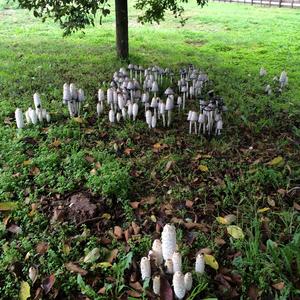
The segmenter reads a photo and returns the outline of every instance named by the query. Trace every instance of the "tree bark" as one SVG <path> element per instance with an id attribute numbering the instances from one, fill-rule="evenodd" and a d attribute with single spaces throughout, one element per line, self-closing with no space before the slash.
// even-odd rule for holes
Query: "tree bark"
<path id="1" fill-rule="evenodd" d="M 119 58 L 127 60 L 129 55 L 128 36 L 128 1 L 126 0 L 115 0 L 116 23 L 116 42 L 117 54 Z"/>

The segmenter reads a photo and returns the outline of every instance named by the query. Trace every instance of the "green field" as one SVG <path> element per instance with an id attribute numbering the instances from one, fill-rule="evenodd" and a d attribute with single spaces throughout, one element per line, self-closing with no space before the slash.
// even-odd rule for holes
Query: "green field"
<path id="1" fill-rule="evenodd" d="M 132 294 L 136 286 L 130 282 L 130 274 L 142 284 L 137 267 L 142 256 L 146 256 L 159 226 L 169 222 L 176 223 L 178 244 L 184 257 L 184 271 L 191 271 L 197 251 L 208 247 L 220 265 L 217 271 L 207 265 L 205 275 L 194 277 L 194 286 L 200 288 L 195 299 L 215 298 L 227 299 L 300 299 L 300 222 L 299 207 L 300 158 L 300 42 L 299 38 L 300 10 L 284 9 L 212 2 L 202 9 L 187 3 L 185 15 L 189 18 L 184 28 L 170 15 L 159 25 L 141 25 L 136 22 L 139 12 L 130 6 L 130 61 L 144 66 L 158 65 L 176 70 L 191 63 L 207 72 L 214 85 L 215 91 L 224 98 L 229 109 L 225 117 L 223 135 L 219 138 L 207 138 L 188 135 L 188 124 L 185 115 L 178 115 L 169 131 L 161 128 L 149 132 L 141 115 L 138 121 L 112 126 L 108 124 L 107 116 L 96 119 L 96 94 L 103 81 L 109 81 L 114 71 L 127 64 L 116 59 L 113 14 L 100 25 L 64 38 L 60 28 L 50 20 L 43 23 L 27 12 L 0 0 L 0 218 L 0 299 L 18 299 L 22 281 L 30 285 L 32 300 L 42 284 L 45 299 L 83 299 L 117 299 L 135 299 L 134 295 L 144 299 L 152 299 L 147 290 Z M 32 95 L 36 92 L 40 93 L 44 107 L 51 112 L 52 122 L 48 125 L 30 126 L 18 132 L 14 120 L 14 112 L 17 106 L 24 111 L 33 104 Z M 69 119 L 67 109 L 62 103 L 62 87 L 65 82 L 74 82 L 84 89 L 87 99 L 80 122 Z M 280 95 L 266 96 L 263 88 L 285 69 L 289 77 L 289 84 Z M 216 218 L 231 214 L 237 217 L 233 224 L 241 227 L 246 238 L 234 240 Z M 95 214 L 88 216 L 72 210 L 70 204 L 74 196 L 82 199 Z M 120 226 L 129 237 L 116 238 L 114 226 Z M 100 251 L 94 261 L 83 260 L 96 247 Z M 34 283 L 29 277 L 29 267 L 39 270 Z M 259 70 L 263 65 L 268 71 L 267 77 L 259 78 Z M 48 286 L 55 275 L 54 285 Z M 192 226 L 185 225 L 191 221 L 196 223 Z M 139 233 L 132 232 L 138 225 Z M 74 270 L 74 264 L 82 269 Z"/>

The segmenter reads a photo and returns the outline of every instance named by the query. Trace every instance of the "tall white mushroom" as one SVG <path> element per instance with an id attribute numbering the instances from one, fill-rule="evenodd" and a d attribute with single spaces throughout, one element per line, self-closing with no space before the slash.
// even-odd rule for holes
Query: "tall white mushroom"
<path id="1" fill-rule="evenodd" d="M 180 272 L 175 272 L 173 276 L 173 282 L 174 292 L 176 297 L 181 300 L 182 299 L 185 297 L 186 292 L 184 280 L 184 275 Z"/>
<path id="2" fill-rule="evenodd" d="M 195 268 L 195 272 L 198 273 L 203 274 L 204 272 L 205 266 L 204 255 L 202 254 L 198 254 L 196 258 Z"/>
<path id="3" fill-rule="evenodd" d="M 288 78 L 287 73 L 286 71 L 282 71 L 282 72 L 279 79 L 280 85 L 281 88 L 285 87 L 288 83 Z"/>
<path id="4" fill-rule="evenodd" d="M 157 81 L 153 81 L 151 91 L 153 92 L 154 96 L 155 99 L 157 95 L 157 94 L 159 90 L 159 89 Z"/>
<path id="5" fill-rule="evenodd" d="M 192 125 L 194 125 L 195 130 L 195 134 L 197 134 L 197 126 L 198 116 L 197 112 L 193 111 L 192 112 L 188 114 L 190 115 L 189 118 L 190 123 L 189 132 L 191 135 L 192 131 Z"/>
<path id="6" fill-rule="evenodd" d="M 158 295 L 159 297 L 160 293 L 160 276 L 158 275 L 156 276 L 154 276 L 153 281 L 153 290 L 154 294 Z"/>
<path id="7" fill-rule="evenodd" d="M 68 83 L 65 83 L 63 86 L 63 104 L 67 105 L 68 101 L 72 100 L 71 99 L 70 87 Z"/>
<path id="8" fill-rule="evenodd" d="M 174 273 L 180 271 L 181 273 L 182 263 L 182 257 L 180 253 L 178 252 L 174 252 L 172 256 L 173 267 L 173 271 Z"/>
<path id="9" fill-rule="evenodd" d="M 186 291 L 190 291 L 192 287 L 193 281 L 192 274 L 189 272 L 185 274 L 184 277 L 184 283 Z"/>
<path id="10" fill-rule="evenodd" d="M 152 128 L 156 128 L 157 122 L 157 116 L 155 115 L 153 115 L 151 121 L 151 126 Z"/>
<path id="11" fill-rule="evenodd" d="M 147 257 L 143 257 L 141 260 L 140 265 L 141 274 L 142 280 L 146 280 L 144 279 L 149 278 L 151 277 L 151 268 L 150 261 Z"/>
<path id="12" fill-rule="evenodd" d="M 177 101 L 178 111 L 180 112 L 181 107 L 182 105 L 182 98 L 179 96 L 178 95 Z"/>
<path id="13" fill-rule="evenodd" d="M 223 122 L 221 117 L 216 123 L 216 129 L 215 134 L 217 135 L 221 135 L 221 131 L 223 128 Z"/>
<path id="14" fill-rule="evenodd" d="M 134 103 L 132 109 L 133 121 L 135 121 L 138 114 L 138 104 L 136 103 Z"/>
<path id="15" fill-rule="evenodd" d="M 198 119 L 199 127 L 198 133 L 201 134 L 201 128 L 203 128 L 203 134 L 205 134 L 206 126 L 206 115 L 205 115 L 201 112 L 199 115 Z"/>
<path id="16" fill-rule="evenodd" d="M 152 124 L 152 112 L 149 110 L 147 110 L 145 114 L 146 120 L 146 122 L 149 128 L 151 128 Z"/>
<path id="17" fill-rule="evenodd" d="M 153 108 L 154 112 L 154 115 L 157 116 L 157 112 L 158 102 L 156 97 L 153 97 L 151 102 L 150 107 Z"/>
<path id="18" fill-rule="evenodd" d="M 267 72 L 265 68 L 263 66 L 262 68 L 261 66 L 260 71 L 259 73 L 261 77 L 268 75 L 267 74 Z"/>
<path id="19" fill-rule="evenodd" d="M 29 108 L 29 116 L 32 124 L 35 125 L 37 124 L 38 120 L 38 118 L 35 110 L 31 108 Z"/>
<path id="20" fill-rule="evenodd" d="M 26 123 L 29 124 L 31 123 L 31 121 L 30 117 L 29 112 L 31 108 L 29 108 L 25 113 Z"/>
<path id="21" fill-rule="evenodd" d="M 109 113 L 109 119 L 110 123 L 114 123 L 115 121 L 115 114 L 113 110 L 110 110 Z"/>
<path id="22" fill-rule="evenodd" d="M 81 89 L 78 89 L 78 99 L 77 97 L 78 102 L 78 106 L 77 111 L 78 115 L 80 115 L 81 106 L 82 104 L 80 103 L 84 102 L 85 98 L 84 92 L 83 89 L 79 88 Z"/>
<path id="23" fill-rule="evenodd" d="M 23 114 L 21 109 L 17 108 L 15 112 L 15 116 L 17 128 L 20 129 L 24 128 L 24 123 Z"/>
<path id="24" fill-rule="evenodd" d="M 157 265 L 161 265 L 163 261 L 162 246 L 161 241 L 159 239 L 155 239 L 153 242 L 152 246 L 152 250 L 154 254 Z"/>
<path id="25" fill-rule="evenodd" d="M 34 103 L 35 107 L 36 110 L 40 108 L 41 108 L 41 102 L 40 95 L 37 93 L 36 92 L 33 96 Z"/>
<path id="26" fill-rule="evenodd" d="M 166 106 L 164 102 L 160 102 L 159 105 L 159 112 L 162 117 L 163 123 L 164 128 L 166 126 L 166 122 L 165 109 Z"/>
<path id="27" fill-rule="evenodd" d="M 176 231 L 174 226 L 169 224 L 166 224 L 163 229 L 161 237 L 162 237 L 162 251 L 164 260 L 171 259 L 172 259 L 172 256 L 176 249 Z"/>
<path id="28" fill-rule="evenodd" d="M 172 96 L 168 96 L 166 103 L 165 111 L 166 109 L 168 112 L 168 119 L 167 126 L 169 127 L 171 123 L 172 113 L 172 111 L 174 107 L 174 98 Z"/>

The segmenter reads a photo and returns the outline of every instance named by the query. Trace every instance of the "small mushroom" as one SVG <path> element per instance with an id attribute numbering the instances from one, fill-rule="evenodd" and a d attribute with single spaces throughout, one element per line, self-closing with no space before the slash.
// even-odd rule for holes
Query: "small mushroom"
<path id="1" fill-rule="evenodd" d="M 162 245 L 160 240 L 159 239 L 155 239 L 153 242 L 152 247 L 152 251 L 153 251 L 156 262 L 157 265 L 161 265 L 163 261 L 162 249 Z"/>
<path id="2" fill-rule="evenodd" d="M 174 273 L 180 271 L 181 273 L 182 263 L 182 257 L 180 253 L 178 252 L 174 252 L 172 256 L 173 267 L 173 271 Z"/>
<path id="3" fill-rule="evenodd" d="M 185 297 L 186 292 L 184 280 L 184 275 L 180 272 L 175 272 L 173 276 L 173 282 L 174 292 L 176 297 L 181 300 L 182 299 Z"/>
<path id="4" fill-rule="evenodd" d="M 40 95 L 37 93 L 36 92 L 33 96 L 34 103 L 35 107 L 35 109 L 41 108 L 41 102 Z"/>
<path id="5" fill-rule="evenodd" d="M 110 123 L 114 123 L 115 121 L 115 114 L 113 110 L 110 110 L 109 113 L 109 121 Z"/>
<path id="6" fill-rule="evenodd" d="M 190 291 L 192 287 L 193 281 L 192 274 L 189 272 L 185 274 L 184 277 L 184 283 L 186 291 Z"/>
<path id="7" fill-rule="evenodd" d="M 15 116 L 17 128 L 20 129 L 24 128 L 24 123 L 23 114 L 21 109 L 17 108 L 15 112 Z"/>
<path id="8" fill-rule="evenodd" d="M 151 276 L 151 268 L 150 261 L 147 257 L 143 257 L 141 260 L 140 266 L 141 272 L 142 281 L 143 280 L 147 279 L 145 278 L 150 278 Z"/>
<path id="9" fill-rule="evenodd" d="M 170 259 L 172 259 L 172 256 L 176 249 L 176 231 L 174 226 L 169 224 L 166 224 L 163 229 L 161 237 L 162 239 L 162 249 L 163 257 L 165 260 Z"/>
<path id="10" fill-rule="evenodd" d="M 173 263 L 172 259 L 168 259 L 165 261 L 165 266 L 166 272 L 167 274 L 171 274 L 175 273 L 173 271 Z"/>
<path id="11" fill-rule="evenodd" d="M 198 254 L 196 258 L 195 268 L 195 272 L 198 273 L 203 274 L 204 272 L 205 266 L 204 255 L 202 254 Z"/>
<path id="12" fill-rule="evenodd" d="M 132 108 L 133 120 L 134 121 L 135 121 L 138 114 L 138 104 L 136 103 L 134 103 Z"/>
<path id="13" fill-rule="evenodd" d="M 172 111 L 174 107 L 174 101 L 173 97 L 169 96 L 168 97 L 166 103 L 165 111 L 166 109 L 168 112 L 168 119 L 167 126 L 169 127 L 171 123 L 172 113 Z"/>
<path id="14" fill-rule="evenodd" d="M 159 297 L 160 293 L 160 288 L 161 284 L 160 283 L 160 276 L 158 275 L 156 276 L 154 276 L 153 281 L 153 290 L 154 294 L 158 295 Z"/>

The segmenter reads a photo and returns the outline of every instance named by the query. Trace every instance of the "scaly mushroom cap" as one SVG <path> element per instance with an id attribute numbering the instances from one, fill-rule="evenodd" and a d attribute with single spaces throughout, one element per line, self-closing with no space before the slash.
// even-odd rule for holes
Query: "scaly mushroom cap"
<path id="1" fill-rule="evenodd" d="M 24 127 L 24 123 L 23 114 L 21 109 L 17 108 L 15 112 L 15 116 L 17 128 L 20 129 Z"/>
<path id="2" fill-rule="evenodd" d="M 38 117 L 37 116 L 36 111 L 30 108 L 29 109 L 29 114 L 32 124 L 36 125 L 38 121 Z"/>
<path id="3" fill-rule="evenodd" d="M 41 102 L 40 95 L 37 93 L 36 92 L 33 96 L 34 104 L 36 109 L 41 107 Z"/>
<path id="4" fill-rule="evenodd" d="M 156 128 L 157 120 L 157 119 L 156 115 L 153 115 L 152 118 L 151 122 L 151 126 L 152 128 Z"/>
<path id="5" fill-rule="evenodd" d="M 204 272 L 205 266 L 204 255 L 202 254 L 198 254 L 196 258 L 195 268 L 195 272 L 198 273 L 203 274 Z"/>
<path id="6" fill-rule="evenodd" d="M 187 119 L 187 121 L 191 121 L 191 118 L 193 111 L 189 111 Z"/>
<path id="7" fill-rule="evenodd" d="M 109 104 L 113 103 L 113 89 L 112 88 L 108 88 L 107 91 L 107 103 Z"/>
<path id="8" fill-rule="evenodd" d="M 166 108 L 165 108 L 168 112 L 168 110 L 172 110 L 174 107 L 174 97 L 173 99 L 170 95 L 167 99 L 166 104 Z"/>
<path id="9" fill-rule="evenodd" d="M 160 276 L 158 275 L 154 277 L 153 280 L 153 290 L 154 294 L 158 295 L 159 297 L 160 293 Z"/>
<path id="10" fill-rule="evenodd" d="M 155 97 L 153 97 L 151 102 L 150 107 L 155 108 L 158 106 L 157 98 Z"/>
<path id="11" fill-rule="evenodd" d="M 129 71 L 130 70 L 134 69 L 134 65 L 133 64 L 129 64 L 128 67 Z"/>
<path id="12" fill-rule="evenodd" d="M 132 112 L 134 117 L 136 117 L 138 114 L 138 104 L 136 103 L 133 104 Z"/>
<path id="13" fill-rule="evenodd" d="M 78 100 L 79 102 L 83 102 L 85 99 L 85 97 L 83 89 L 78 89 Z"/>
<path id="14" fill-rule="evenodd" d="M 145 103 L 149 101 L 149 94 L 147 93 L 143 93 L 142 96 L 142 102 Z"/>
<path id="15" fill-rule="evenodd" d="M 102 89 L 99 89 L 98 92 L 98 101 L 104 101 L 105 97 L 104 92 Z"/>
<path id="16" fill-rule="evenodd" d="M 150 126 L 151 126 L 152 120 L 152 112 L 149 110 L 147 110 L 145 115 L 146 117 L 146 123 Z"/>
<path id="17" fill-rule="evenodd" d="M 162 249 L 162 245 L 160 240 L 159 239 L 155 239 L 157 240 L 154 240 L 152 246 L 152 250 L 154 254 L 157 265 L 161 265 L 163 261 Z"/>
<path id="18" fill-rule="evenodd" d="M 191 117 L 190 121 L 195 122 L 199 121 L 198 120 L 198 113 L 194 111 L 192 111 L 191 116 Z"/>
<path id="19" fill-rule="evenodd" d="M 159 102 L 159 110 L 160 114 L 164 114 L 166 109 L 165 108 L 166 106 L 164 102 Z"/>
<path id="20" fill-rule="evenodd" d="M 134 90 L 134 85 L 133 81 L 129 81 L 127 85 L 127 89 L 130 90 Z"/>
<path id="21" fill-rule="evenodd" d="M 181 300 L 182 299 L 185 297 L 186 291 L 184 281 L 184 275 L 180 272 L 176 272 L 173 276 L 173 282 L 174 292 L 177 298 Z"/>
<path id="22" fill-rule="evenodd" d="M 177 104 L 179 107 L 182 103 L 182 98 L 179 96 L 177 99 Z"/>
<path id="23" fill-rule="evenodd" d="M 154 92 L 158 92 L 159 90 L 158 83 L 155 81 L 153 81 L 151 91 Z"/>
<path id="24" fill-rule="evenodd" d="M 151 268 L 150 261 L 147 257 L 143 257 L 141 260 L 140 266 L 141 272 L 142 281 L 143 280 L 147 279 L 145 278 L 150 278 L 151 276 Z"/>
<path id="25" fill-rule="evenodd" d="M 168 259 L 165 261 L 165 266 L 166 272 L 167 274 L 171 274 L 175 273 L 173 271 L 173 263 L 172 259 Z"/>
<path id="26" fill-rule="evenodd" d="M 65 105 L 66 103 L 67 102 L 71 100 L 71 98 L 70 87 L 68 83 L 65 83 L 63 86 L 63 101 Z"/>
<path id="27" fill-rule="evenodd" d="M 165 260 L 173 258 L 172 257 L 172 256 L 176 249 L 176 231 L 174 226 L 169 224 L 166 224 L 163 229 L 161 237 L 162 237 L 162 247 L 163 257 Z"/>
<path id="28" fill-rule="evenodd" d="M 173 90 L 169 87 L 165 90 L 164 94 L 168 96 L 170 95 L 174 95 L 174 94 Z"/>
<path id="29" fill-rule="evenodd" d="M 178 252 L 174 252 L 172 256 L 173 267 L 173 271 L 174 273 L 177 272 L 181 272 L 182 264 L 182 257 L 180 253 Z"/>
<path id="30" fill-rule="evenodd" d="M 184 281 L 185 289 L 188 291 L 190 291 L 192 287 L 193 281 L 192 274 L 189 272 L 185 274 L 184 277 Z"/>
<path id="31" fill-rule="evenodd" d="M 118 96 L 118 106 L 121 111 L 125 105 L 125 101 L 122 95 L 120 93 Z"/>
<path id="32" fill-rule="evenodd" d="M 77 96 L 78 96 L 76 85 L 73 83 L 70 84 L 70 89 L 71 99 L 76 100 L 77 100 Z"/>
<path id="33" fill-rule="evenodd" d="M 116 122 L 115 121 L 115 114 L 113 110 L 110 110 L 109 113 L 109 121 L 112 123 Z"/>

